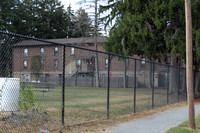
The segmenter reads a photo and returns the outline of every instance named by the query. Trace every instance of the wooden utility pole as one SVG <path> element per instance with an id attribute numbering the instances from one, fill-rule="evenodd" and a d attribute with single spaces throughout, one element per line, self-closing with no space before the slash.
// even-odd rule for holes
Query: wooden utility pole
<path id="1" fill-rule="evenodd" d="M 191 9 L 191 1 L 189 0 L 185 0 L 185 9 L 186 25 L 186 64 L 187 86 L 187 96 L 188 100 L 189 114 L 189 126 L 191 129 L 195 129 L 195 119 L 194 106 L 194 102 L 193 85 L 193 75 L 192 77 L 193 72 L 192 61 L 193 61 L 192 56 L 192 26 Z"/>
<path id="2" fill-rule="evenodd" d="M 97 1 L 99 0 L 95 0 L 95 24 L 94 29 L 95 43 L 95 50 L 98 50 L 98 46 L 97 35 L 97 30 L 98 26 L 97 21 Z M 99 80 L 99 69 L 98 56 L 98 52 L 96 52 L 95 60 L 95 64 L 96 76 L 96 87 L 100 87 Z"/>

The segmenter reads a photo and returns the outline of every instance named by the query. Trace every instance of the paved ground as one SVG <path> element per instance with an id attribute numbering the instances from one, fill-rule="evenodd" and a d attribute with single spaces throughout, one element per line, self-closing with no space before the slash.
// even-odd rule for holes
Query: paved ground
<path id="1" fill-rule="evenodd" d="M 170 128 L 178 125 L 184 121 L 188 119 L 188 107 L 183 107 L 181 108 L 180 108 L 163 112 L 143 119 L 133 121 L 121 124 L 110 128 L 110 131 L 106 133 L 163 133 Z M 200 104 L 196 104 L 195 107 L 195 115 L 196 115 L 200 114 Z"/>

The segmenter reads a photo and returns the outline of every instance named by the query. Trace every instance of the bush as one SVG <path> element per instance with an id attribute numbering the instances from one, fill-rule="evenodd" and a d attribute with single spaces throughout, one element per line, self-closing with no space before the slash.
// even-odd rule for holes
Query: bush
<path id="1" fill-rule="evenodd" d="M 33 87 L 29 85 L 28 85 L 21 87 L 21 92 L 19 104 L 19 110 L 25 110 L 25 111 L 29 110 L 33 110 L 34 108 L 34 98 L 33 91 Z"/>

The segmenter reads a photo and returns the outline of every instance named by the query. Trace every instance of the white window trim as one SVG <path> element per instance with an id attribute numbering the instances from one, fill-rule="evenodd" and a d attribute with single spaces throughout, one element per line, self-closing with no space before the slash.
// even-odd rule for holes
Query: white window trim
<path id="1" fill-rule="evenodd" d="M 145 65 L 146 62 L 144 57 L 143 59 L 142 57 L 141 64 L 144 65 Z"/>
<path id="2" fill-rule="evenodd" d="M 105 67 L 108 68 L 108 58 L 106 58 L 105 61 Z"/>
<path id="3" fill-rule="evenodd" d="M 28 66 L 28 62 L 29 61 L 25 60 L 23 62 L 24 69 L 26 69 Z"/>
<path id="4" fill-rule="evenodd" d="M 44 48 L 40 48 L 40 54 L 43 55 L 44 55 Z"/>
<path id="5" fill-rule="evenodd" d="M 26 47 L 24 50 L 24 56 L 28 56 L 28 49 Z"/>
<path id="6" fill-rule="evenodd" d="M 57 56 L 59 52 L 59 48 L 58 47 L 54 47 L 54 55 Z"/>
<path id="7" fill-rule="evenodd" d="M 81 60 L 77 60 L 76 63 L 77 67 L 81 67 L 82 63 L 82 61 Z"/>
<path id="8" fill-rule="evenodd" d="M 73 47 L 71 47 L 71 55 L 75 55 L 75 48 Z"/>

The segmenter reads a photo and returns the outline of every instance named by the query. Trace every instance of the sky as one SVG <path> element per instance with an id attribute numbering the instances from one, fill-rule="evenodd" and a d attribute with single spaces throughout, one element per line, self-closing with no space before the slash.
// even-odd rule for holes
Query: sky
<path id="1" fill-rule="evenodd" d="M 75 11 L 79 9 L 80 7 L 80 6 L 76 4 L 82 0 L 60 0 L 63 5 L 65 5 L 65 9 L 66 8 L 70 5 L 68 4 L 71 4 L 72 9 Z M 106 2 L 104 2 L 108 0 L 98 0 L 98 3 L 102 5 L 106 5 Z M 83 0 L 86 1 L 93 1 L 91 0 Z M 93 10 L 93 9 L 92 8 L 92 10 Z"/>
<path id="2" fill-rule="evenodd" d="M 63 5 L 65 5 L 65 9 L 66 8 L 70 5 L 68 4 L 71 4 L 72 9 L 75 11 L 79 9 L 79 6 L 75 5 L 76 2 L 80 0 L 60 0 Z"/>

